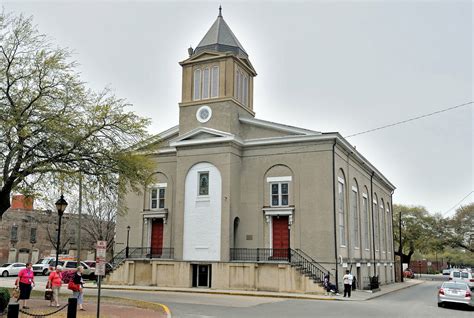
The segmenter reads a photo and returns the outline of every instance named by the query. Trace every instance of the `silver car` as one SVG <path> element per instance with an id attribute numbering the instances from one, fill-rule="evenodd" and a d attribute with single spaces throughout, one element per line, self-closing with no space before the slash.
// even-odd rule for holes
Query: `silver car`
<path id="1" fill-rule="evenodd" d="M 452 303 L 456 303 L 465 304 L 469 306 L 474 307 L 474 299 L 473 295 L 474 291 L 474 287 L 470 287 L 467 283 L 450 281 L 448 282 L 444 282 L 439 289 L 438 294 L 438 307 L 442 307 L 446 302 Z"/>
<path id="2" fill-rule="evenodd" d="M 20 270 L 25 268 L 27 264 L 23 263 L 6 263 L 0 266 L 0 275 L 2 275 L 4 277 L 13 276 L 18 275 L 18 274 Z"/>

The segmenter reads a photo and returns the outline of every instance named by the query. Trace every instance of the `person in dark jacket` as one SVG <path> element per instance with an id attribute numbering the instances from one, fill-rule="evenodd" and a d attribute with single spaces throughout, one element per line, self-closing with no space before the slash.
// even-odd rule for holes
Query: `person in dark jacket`
<path id="1" fill-rule="evenodd" d="M 77 303 L 79 307 L 79 311 L 80 310 L 84 311 L 83 304 L 83 287 L 84 283 L 82 274 L 84 270 L 83 266 L 79 266 L 76 271 L 76 272 L 73 277 L 73 280 L 74 284 L 79 285 L 80 288 L 79 291 L 73 291 L 73 297 L 77 298 Z"/>

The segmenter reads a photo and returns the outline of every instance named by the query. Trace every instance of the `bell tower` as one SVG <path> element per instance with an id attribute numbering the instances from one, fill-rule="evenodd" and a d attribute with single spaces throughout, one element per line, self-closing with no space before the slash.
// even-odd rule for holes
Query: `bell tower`
<path id="1" fill-rule="evenodd" d="M 254 117 L 253 102 L 253 79 L 257 74 L 251 63 L 246 52 L 223 18 L 221 6 L 219 8 L 219 15 L 213 24 L 195 49 L 188 48 L 189 58 L 179 63 L 182 67 L 182 100 L 179 104 L 180 110 L 179 127 L 182 134 L 199 127 L 207 127 L 235 134 L 239 134 L 239 117 Z"/>

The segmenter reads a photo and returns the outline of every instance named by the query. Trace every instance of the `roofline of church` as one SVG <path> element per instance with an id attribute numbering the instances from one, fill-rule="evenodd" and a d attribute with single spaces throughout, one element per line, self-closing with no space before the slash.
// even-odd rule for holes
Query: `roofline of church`
<path id="1" fill-rule="evenodd" d="M 302 135 L 298 135 L 278 137 L 259 138 L 243 140 L 235 135 L 227 133 L 223 135 L 205 139 L 181 140 L 171 142 L 169 147 L 159 149 L 155 152 L 148 154 L 153 154 L 162 155 L 176 152 L 176 147 L 219 143 L 226 142 L 234 143 L 241 147 L 248 147 L 283 144 L 290 143 L 301 142 L 328 141 L 335 140 L 337 145 L 340 145 L 346 151 L 350 153 L 366 168 L 368 172 L 374 172 L 376 176 L 392 190 L 397 188 L 356 149 L 341 135 L 337 132 L 321 133 L 307 133 L 313 131 L 307 131 Z M 179 132 L 179 127 L 175 126 L 155 136 L 157 138 L 163 139 Z M 264 122 L 268 125 L 270 123 L 281 126 L 285 126 L 283 125 L 254 119 L 250 121 L 246 119 L 249 123 Z M 299 129 L 301 134 L 304 129 L 289 126 L 292 128 Z M 189 136 L 195 134 L 197 131 L 189 132 Z"/>

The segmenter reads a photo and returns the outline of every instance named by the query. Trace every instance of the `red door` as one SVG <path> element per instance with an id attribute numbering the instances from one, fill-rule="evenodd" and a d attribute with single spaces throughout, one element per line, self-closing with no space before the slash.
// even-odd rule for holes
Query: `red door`
<path id="1" fill-rule="evenodd" d="M 162 253 L 163 243 L 163 219 L 153 219 L 152 223 L 151 244 L 151 251 L 152 257 L 161 257 Z"/>
<path id="2" fill-rule="evenodd" d="M 288 220 L 288 216 L 281 216 L 277 217 L 273 217 L 272 221 L 273 239 L 273 259 L 288 259 L 289 237 Z"/>

